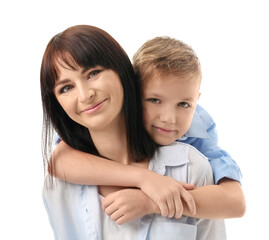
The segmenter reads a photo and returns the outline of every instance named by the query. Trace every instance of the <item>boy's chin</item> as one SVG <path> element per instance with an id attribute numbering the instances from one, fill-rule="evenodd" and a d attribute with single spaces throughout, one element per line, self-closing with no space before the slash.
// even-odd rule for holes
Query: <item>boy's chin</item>
<path id="1" fill-rule="evenodd" d="M 166 146 L 171 144 L 175 142 L 177 139 L 153 139 L 155 142 L 156 143 L 161 146 Z"/>

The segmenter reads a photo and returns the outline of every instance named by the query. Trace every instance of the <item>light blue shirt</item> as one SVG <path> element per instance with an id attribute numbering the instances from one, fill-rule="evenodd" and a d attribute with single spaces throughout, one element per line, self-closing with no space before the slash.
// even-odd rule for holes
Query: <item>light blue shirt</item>
<path id="1" fill-rule="evenodd" d="M 76 185 L 53 178 L 54 184 L 52 189 L 49 185 L 51 180 L 47 176 L 43 190 L 43 197 L 45 205 L 56 240 L 102 240 L 101 202 L 98 193 L 98 188 L 95 186 Z M 171 218 L 173 219 L 165 218 L 157 214 L 150 214 L 139 219 L 139 225 L 137 235 L 137 240 L 154 240 L 158 239 L 163 240 L 195 240 L 226 240 L 224 220 L 214 220 L 198 219 L 184 216 L 179 219 Z M 213 176 L 211 167 L 206 157 L 205 157 L 193 147 L 187 144 L 176 142 L 169 146 L 161 147 L 150 161 L 149 165 L 149 169 L 159 174 L 169 176 L 177 180 L 193 184 L 197 187 L 208 185 L 213 183 Z"/>
<path id="2" fill-rule="evenodd" d="M 191 126 L 187 133 L 180 139 L 178 141 L 190 144 L 196 148 L 208 158 L 212 168 L 214 176 L 214 181 L 216 185 L 220 179 L 225 177 L 230 179 L 235 180 L 241 183 L 242 175 L 240 169 L 236 163 L 227 152 L 221 149 L 218 145 L 218 136 L 215 122 L 205 109 L 198 105 L 197 106 Z"/>

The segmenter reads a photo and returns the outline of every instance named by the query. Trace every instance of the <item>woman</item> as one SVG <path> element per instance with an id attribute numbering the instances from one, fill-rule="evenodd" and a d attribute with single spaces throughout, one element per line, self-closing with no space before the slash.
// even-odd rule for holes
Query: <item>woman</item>
<path id="1" fill-rule="evenodd" d="M 46 162 L 50 153 L 51 135 L 54 128 L 59 135 L 67 144 L 76 149 L 94 154 L 127 165 L 136 165 L 159 181 L 160 176 L 146 169 L 158 165 L 158 159 L 161 155 L 173 150 L 173 146 L 162 148 L 157 152 L 158 146 L 153 142 L 145 131 L 142 124 L 141 106 L 138 83 L 135 79 L 131 64 L 126 54 L 116 41 L 103 30 L 90 26 L 76 26 L 68 29 L 52 38 L 48 45 L 43 58 L 41 69 L 41 88 L 44 116 L 44 157 Z M 215 239 L 217 226 L 223 226 L 221 222 L 210 220 L 197 220 L 193 218 L 184 217 L 180 219 L 171 219 L 150 215 L 144 217 L 120 226 L 114 222 L 102 211 L 99 198 L 115 191 L 115 188 L 100 186 L 85 186 L 72 184 L 60 181 L 54 179 L 54 186 L 44 186 L 44 202 L 47 209 L 56 239 L 112 239 L 111 234 L 117 239 L 146 239 L 144 238 L 156 239 L 156 235 L 160 236 L 159 229 L 165 230 L 165 235 L 172 239 L 180 235 L 185 239 Z M 162 177 L 162 182 L 168 190 L 171 185 L 176 186 L 178 182 L 168 177 Z M 194 149 L 184 145 L 181 149 L 187 150 L 200 161 L 208 162 L 200 156 Z M 167 202 L 168 209 L 179 200 L 175 195 L 172 203 Z M 47 177 L 47 182 L 52 178 Z M 131 186 L 128 182 L 125 186 Z"/>

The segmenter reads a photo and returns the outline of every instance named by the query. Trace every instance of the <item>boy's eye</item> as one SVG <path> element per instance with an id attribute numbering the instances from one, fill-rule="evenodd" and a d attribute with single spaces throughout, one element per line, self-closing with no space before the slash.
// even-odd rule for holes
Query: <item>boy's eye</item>
<path id="1" fill-rule="evenodd" d="M 187 108 L 191 106 L 186 102 L 181 102 L 177 105 L 184 108 Z"/>
<path id="2" fill-rule="evenodd" d="M 91 71 L 88 75 L 88 79 L 92 78 L 99 74 L 101 71 L 102 70 L 95 70 Z"/>
<path id="3" fill-rule="evenodd" d="M 160 103 L 160 100 L 156 98 L 149 98 L 147 99 L 146 100 L 146 101 L 150 101 L 149 102 L 157 104 Z"/>
<path id="4" fill-rule="evenodd" d="M 66 93 L 70 91 L 73 87 L 74 86 L 68 85 L 66 86 L 64 86 L 64 87 L 60 89 L 60 93 L 63 94 L 61 93 Z"/>

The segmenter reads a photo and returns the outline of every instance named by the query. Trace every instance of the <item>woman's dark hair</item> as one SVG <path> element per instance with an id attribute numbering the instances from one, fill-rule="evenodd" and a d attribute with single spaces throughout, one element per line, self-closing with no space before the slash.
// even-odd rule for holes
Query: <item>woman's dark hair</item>
<path id="1" fill-rule="evenodd" d="M 139 83 L 135 77 L 131 63 L 127 55 L 120 45 L 106 32 L 96 27 L 85 25 L 80 25 L 71 27 L 53 37 L 49 42 L 46 49 L 42 60 L 40 81 L 43 110 L 43 118 L 42 149 L 45 167 L 47 164 L 51 154 L 51 147 L 53 143 L 52 136 L 55 129 L 63 141 L 73 148 L 99 156 L 100 156 L 92 141 L 91 137 L 87 128 L 73 121 L 65 112 L 55 97 L 54 91 L 55 82 L 58 78 L 59 72 L 57 68 L 59 58 L 72 69 L 76 69 L 78 66 L 87 69 L 100 65 L 107 69 L 111 69 L 117 73 L 122 83 L 124 93 L 123 108 L 125 119 L 128 149 L 132 161 L 139 161 L 152 156 L 157 147 L 145 130 L 143 126 L 142 113 L 142 108 Z"/>

